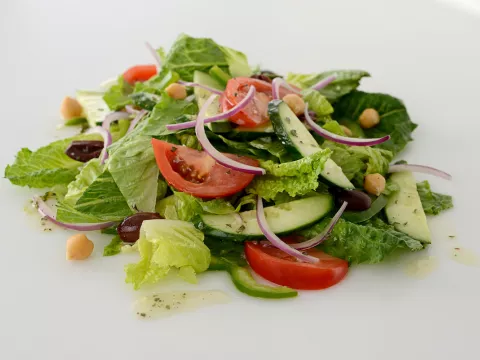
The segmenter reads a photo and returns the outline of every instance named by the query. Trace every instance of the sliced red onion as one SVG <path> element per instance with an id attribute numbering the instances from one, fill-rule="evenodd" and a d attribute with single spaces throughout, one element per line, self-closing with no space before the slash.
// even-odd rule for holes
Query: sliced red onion
<path id="1" fill-rule="evenodd" d="M 136 116 L 131 122 L 128 130 L 127 133 L 131 132 L 135 127 L 140 120 L 149 112 L 145 110 L 142 110 L 138 112 Z"/>
<path id="2" fill-rule="evenodd" d="M 195 100 L 195 94 L 193 94 L 188 96 L 184 99 L 186 102 L 191 102 Z"/>
<path id="3" fill-rule="evenodd" d="M 408 171 L 422 173 L 436 176 L 447 180 L 451 180 L 452 176 L 445 172 L 435 168 L 427 166 L 422 165 L 406 164 L 398 164 L 396 165 L 391 165 L 389 168 L 389 173 Z"/>
<path id="4" fill-rule="evenodd" d="M 130 114 L 135 114 L 133 115 L 139 114 L 137 113 L 141 111 L 136 109 L 131 105 L 126 105 L 125 108 L 126 112 L 128 112 Z"/>
<path id="5" fill-rule="evenodd" d="M 65 223 L 58 221 L 53 213 L 52 209 L 38 196 L 34 196 L 33 200 L 36 207 L 41 216 L 46 218 L 50 221 L 62 227 L 69 229 L 81 231 L 91 231 L 103 229 L 114 225 L 116 222 L 109 222 L 90 224 L 83 224 Z"/>
<path id="6" fill-rule="evenodd" d="M 323 231 L 319 234 L 313 238 L 300 243 L 292 244 L 290 246 L 296 249 L 301 250 L 306 250 L 317 246 L 327 239 L 333 229 L 338 221 L 345 210 L 348 204 L 347 202 L 343 202 L 342 206 L 340 208 Z"/>
<path id="7" fill-rule="evenodd" d="M 218 95 L 222 95 L 223 93 L 224 92 L 202 84 L 191 82 L 187 82 L 180 80 L 179 79 L 178 83 L 189 87 L 199 87 L 209 91 L 213 93 Z"/>
<path id="8" fill-rule="evenodd" d="M 85 134 L 88 134 L 97 133 L 101 135 L 104 141 L 104 147 L 100 155 L 99 160 L 100 158 L 100 163 L 103 164 L 106 160 L 108 158 L 108 154 L 107 149 L 112 143 L 112 137 L 109 131 L 99 126 L 98 126 L 88 130 Z"/>
<path id="9" fill-rule="evenodd" d="M 204 104 L 200 110 L 196 120 L 195 132 L 197 137 L 205 152 L 206 152 L 218 163 L 226 167 L 238 171 L 258 175 L 263 175 L 267 172 L 262 168 L 244 164 L 236 161 L 226 156 L 215 149 L 206 136 L 204 118 L 206 110 L 210 106 L 216 96 L 212 94 Z"/>
<path id="10" fill-rule="evenodd" d="M 336 79 L 336 77 L 335 75 L 331 75 L 321 80 L 310 88 L 316 90 L 320 90 L 326 87 L 327 86 Z"/>
<path id="11" fill-rule="evenodd" d="M 266 219 L 263 204 L 262 198 L 259 196 L 257 199 L 257 206 L 256 213 L 257 221 L 261 230 L 265 237 L 269 240 L 272 245 L 290 255 L 293 256 L 299 260 L 310 263 L 318 263 L 319 259 L 318 258 L 303 254 L 303 253 L 287 244 L 276 235 L 271 230 Z"/>
<path id="12" fill-rule="evenodd" d="M 308 103 L 306 103 L 304 113 L 307 124 L 311 127 L 311 129 L 321 136 L 328 140 L 338 143 L 350 146 L 372 146 L 380 144 L 390 139 L 390 135 L 387 135 L 381 138 L 366 139 L 352 138 L 335 134 L 328 131 L 324 129 L 314 121 L 310 116 L 308 110 Z"/>
<path id="13" fill-rule="evenodd" d="M 280 87 L 283 87 L 292 92 L 298 95 L 302 95 L 300 91 L 294 88 L 283 79 L 283 78 L 278 77 L 273 79 L 272 84 L 272 96 L 273 100 L 280 99 Z"/>
<path id="14" fill-rule="evenodd" d="M 145 44 L 147 48 L 151 53 L 155 59 L 155 60 L 157 64 L 157 68 L 160 72 L 160 70 L 162 66 L 162 62 L 160 57 L 158 53 L 149 42 L 145 42 Z"/>
<path id="15" fill-rule="evenodd" d="M 251 86 L 246 96 L 234 107 L 227 111 L 208 118 L 204 118 L 204 124 L 209 123 L 228 118 L 235 115 L 239 112 L 250 103 L 254 97 L 256 90 L 254 86 Z M 197 122 L 194 120 L 186 122 L 175 124 L 170 124 L 165 127 L 169 130 L 173 131 L 185 129 L 195 127 Z"/>
<path id="16" fill-rule="evenodd" d="M 105 130 L 109 130 L 110 126 L 111 123 L 118 120 L 122 119 L 126 119 L 130 117 L 132 115 L 127 112 L 118 111 L 114 112 L 113 112 L 106 115 L 102 124 L 102 126 Z"/>

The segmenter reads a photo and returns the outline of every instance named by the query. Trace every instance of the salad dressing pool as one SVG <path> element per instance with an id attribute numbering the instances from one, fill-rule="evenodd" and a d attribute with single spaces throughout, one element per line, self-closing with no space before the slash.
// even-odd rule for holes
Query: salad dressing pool
<path id="1" fill-rule="evenodd" d="M 438 268 L 439 262 L 438 264 L 438 259 L 434 256 L 424 256 L 420 258 L 412 261 L 408 263 L 405 269 L 406 274 L 413 277 L 421 279 L 425 278 Z"/>
<path id="2" fill-rule="evenodd" d="M 182 291 L 158 293 L 139 298 L 134 304 L 134 311 L 137 317 L 142 318 L 160 318 L 182 312 L 190 311 L 207 306 L 211 305 L 227 303 L 230 298 L 227 294 L 222 291 L 216 290 L 210 290 L 206 291 Z"/>

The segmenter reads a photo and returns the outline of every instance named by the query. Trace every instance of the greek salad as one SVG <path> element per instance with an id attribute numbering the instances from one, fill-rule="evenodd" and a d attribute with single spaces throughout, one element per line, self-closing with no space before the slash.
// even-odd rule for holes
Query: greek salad
<path id="1" fill-rule="evenodd" d="M 432 191 L 427 181 L 417 182 L 413 174 L 419 172 L 450 179 L 451 175 L 433 168 L 395 160 L 412 139 L 411 135 L 417 126 L 410 118 L 403 102 L 389 94 L 364 92 L 358 89 L 362 79 L 371 75 L 363 70 L 337 70 L 306 74 L 293 72 L 286 75 L 250 66 L 243 52 L 220 45 L 208 38 L 194 38 L 182 33 L 168 51 L 146 44 L 153 56 L 154 64 L 132 66 L 115 79 L 102 83 L 102 91 L 78 90 L 75 97 L 66 97 L 60 106 L 65 125 L 79 127 L 78 135 L 51 143 L 34 151 L 24 148 L 19 151 L 14 162 L 5 168 L 5 176 L 12 184 L 48 190 L 44 195 L 35 195 L 32 202 L 44 220 L 78 232 L 67 240 L 66 255 L 68 260 L 84 260 L 92 254 L 94 244 L 87 236 L 89 231 L 100 231 L 111 236 L 111 242 L 103 249 L 104 256 L 120 255 L 125 252 L 139 252 L 139 261 L 125 266 L 126 280 L 134 289 L 159 282 L 171 271 L 190 283 L 197 282 L 197 274 L 207 271 L 227 271 L 238 291 L 255 297 L 280 298 L 297 296 L 297 290 L 314 290 L 327 288 L 340 282 L 357 263 L 379 263 L 394 252 L 422 251 L 432 242 L 426 218 L 453 207 L 452 198 Z M 252 271 L 274 284 L 258 282 Z"/>

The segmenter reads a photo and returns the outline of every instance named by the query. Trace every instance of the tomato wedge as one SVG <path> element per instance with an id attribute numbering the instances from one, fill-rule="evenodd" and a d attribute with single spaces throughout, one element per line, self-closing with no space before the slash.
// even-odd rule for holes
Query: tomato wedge
<path id="1" fill-rule="evenodd" d="M 156 65 L 136 65 L 126 70 L 123 75 L 125 81 L 129 83 L 129 84 L 133 84 L 138 81 L 142 82 L 148 80 L 157 74 L 157 69 Z"/>
<path id="2" fill-rule="evenodd" d="M 308 290 L 314 290 L 327 288 L 334 285 L 342 280 L 346 275 L 348 271 L 348 262 L 344 260 L 330 256 L 321 251 L 314 249 L 310 249 L 305 252 L 309 255 L 315 257 L 321 260 L 316 264 L 306 263 L 297 261 L 297 259 L 272 246 L 260 244 L 253 242 L 245 242 L 245 251 L 248 262 L 254 271 L 266 279 L 276 284 L 290 287 L 295 289 Z"/>
<path id="3" fill-rule="evenodd" d="M 272 85 L 268 82 L 256 79 L 238 77 L 229 80 L 221 102 L 223 111 L 227 111 L 236 105 L 245 97 L 251 85 L 254 86 L 256 90 L 254 98 L 249 104 L 238 113 L 230 118 L 230 121 L 242 126 L 249 127 L 254 127 L 265 123 L 269 121 L 268 114 L 268 102 L 272 100 Z M 282 98 L 286 95 L 292 93 L 288 90 L 282 87 L 280 90 L 280 97 Z"/>
<path id="4" fill-rule="evenodd" d="M 226 168 L 218 163 L 204 151 L 199 151 L 183 146 L 176 145 L 163 141 L 152 139 L 152 143 L 157 164 L 163 176 L 168 183 L 176 189 L 194 196 L 207 199 L 230 196 L 238 192 L 247 186 L 253 180 L 254 175 Z M 253 166 L 258 166 L 259 162 L 251 158 L 230 154 L 224 154 L 236 161 Z"/>

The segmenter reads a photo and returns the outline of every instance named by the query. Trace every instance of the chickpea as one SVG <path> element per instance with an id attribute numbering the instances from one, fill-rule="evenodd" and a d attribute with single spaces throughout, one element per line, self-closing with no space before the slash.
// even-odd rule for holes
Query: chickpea
<path id="1" fill-rule="evenodd" d="M 70 120 L 70 119 L 82 116 L 83 111 L 82 107 L 79 102 L 75 99 L 67 96 L 63 100 L 61 104 L 60 110 L 62 118 L 65 120 Z"/>
<path id="2" fill-rule="evenodd" d="M 384 190 L 385 189 L 386 181 L 384 177 L 380 174 L 376 173 L 374 174 L 370 174 L 365 176 L 364 181 L 364 189 L 369 193 L 373 195 L 379 196 Z"/>
<path id="3" fill-rule="evenodd" d="M 87 238 L 85 234 L 75 234 L 68 239 L 66 245 L 66 260 L 83 260 L 89 257 L 93 251 L 94 245 L 92 241 Z"/>
<path id="4" fill-rule="evenodd" d="M 360 126 L 365 129 L 369 129 L 378 125 L 380 121 L 380 117 L 378 113 L 375 109 L 370 108 L 366 108 L 362 113 L 359 118 Z"/>
<path id="5" fill-rule="evenodd" d="M 289 94 L 285 96 L 284 95 L 283 100 L 290 108 L 295 114 L 296 115 L 300 115 L 304 113 L 305 105 L 305 103 L 303 99 L 299 96 L 295 94 Z"/>
<path id="6" fill-rule="evenodd" d="M 174 99 L 181 100 L 186 98 L 187 94 L 185 86 L 182 85 L 177 83 L 171 83 L 165 90 L 168 96 Z"/>
<path id="7" fill-rule="evenodd" d="M 347 127 L 343 125 L 339 126 L 341 127 L 346 136 L 351 137 L 353 136 L 353 134 L 351 130 Z"/>

